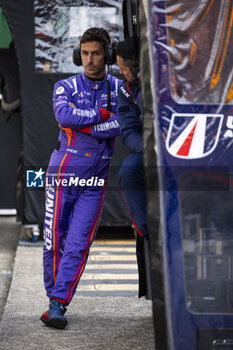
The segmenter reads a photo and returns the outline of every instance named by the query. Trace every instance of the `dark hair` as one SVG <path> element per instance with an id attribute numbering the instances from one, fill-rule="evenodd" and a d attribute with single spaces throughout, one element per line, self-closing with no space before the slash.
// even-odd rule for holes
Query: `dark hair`
<path id="1" fill-rule="evenodd" d="M 83 43 L 91 41 L 97 41 L 102 43 L 104 47 L 105 50 L 110 43 L 110 37 L 108 33 L 104 28 L 93 27 L 91 28 L 90 28 L 84 32 L 80 40 L 80 45 Z"/>
<path id="2" fill-rule="evenodd" d="M 124 60 L 125 65 L 129 67 L 132 67 L 138 64 L 139 62 L 139 38 L 135 36 L 136 37 L 132 37 L 128 38 L 124 41 L 119 42 L 116 47 L 116 55 L 120 57 Z"/>

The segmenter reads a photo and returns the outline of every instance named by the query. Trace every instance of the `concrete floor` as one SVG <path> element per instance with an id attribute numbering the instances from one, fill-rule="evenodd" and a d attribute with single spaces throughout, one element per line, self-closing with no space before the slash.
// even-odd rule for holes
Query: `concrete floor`
<path id="1" fill-rule="evenodd" d="M 15 217 L 9 217 L 0 217 L 0 282 L 1 280 L 0 287 L 0 322 L 2 317 L 12 278 L 14 263 L 15 254 L 18 242 L 20 232 L 21 224 L 17 223 Z"/>
<path id="2" fill-rule="evenodd" d="M 96 350 L 145 349 L 151 350 L 155 349 L 151 301 L 143 298 L 138 299 L 135 292 L 124 297 L 118 296 L 112 291 L 108 296 L 95 293 L 95 287 L 92 294 L 86 296 L 80 292 L 73 299 L 66 313 L 68 325 L 64 331 L 48 328 L 40 321 L 40 315 L 48 308 L 48 301 L 43 287 L 42 264 L 42 247 L 28 247 L 18 246 L 14 262 L 14 254 L 20 229 L 17 223 L 0 218 L 0 233 L 2 243 L 0 250 L 0 269 L 4 282 L 0 284 L 1 302 L 0 346 L 0 350 L 24 350 L 38 349 L 51 350 L 55 349 L 90 350 Z M 95 259 L 90 260 L 91 265 Z M 5 301 L 9 290 L 7 302 Z M 13 278 L 12 271 L 14 265 Z M 4 301 L 6 304 L 4 309 Z"/>

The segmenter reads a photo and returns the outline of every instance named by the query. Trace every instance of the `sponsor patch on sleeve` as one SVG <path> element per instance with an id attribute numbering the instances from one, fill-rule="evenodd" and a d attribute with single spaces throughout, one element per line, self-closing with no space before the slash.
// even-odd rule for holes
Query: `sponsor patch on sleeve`
<path id="1" fill-rule="evenodd" d="M 63 89 L 65 88 L 61 86 L 57 88 L 56 93 L 57 95 L 58 93 L 58 95 L 63 93 L 65 89 Z"/>

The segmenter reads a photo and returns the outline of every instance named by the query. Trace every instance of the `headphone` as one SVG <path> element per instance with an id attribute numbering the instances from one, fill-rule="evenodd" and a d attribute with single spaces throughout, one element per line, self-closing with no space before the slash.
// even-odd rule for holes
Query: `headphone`
<path id="1" fill-rule="evenodd" d="M 102 40 L 106 42 L 105 62 L 109 67 L 109 65 L 113 65 L 116 61 L 116 57 L 115 44 L 111 44 L 110 46 L 109 38 L 106 37 L 105 31 L 101 28 L 96 28 L 99 32 L 99 33 L 102 38 Z M 82 66 L 81 51 L 81 49 L 80 44 L 78 47 L 74 48 L 73 53 L 73 63 L 77 66 Z M 95 41 L 94 38 L 93 41 Z"/>

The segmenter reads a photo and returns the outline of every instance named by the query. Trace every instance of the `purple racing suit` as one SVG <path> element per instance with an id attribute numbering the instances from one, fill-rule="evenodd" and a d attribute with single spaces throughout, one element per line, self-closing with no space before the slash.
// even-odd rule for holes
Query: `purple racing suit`
<path id="1" fill-rule="evenodd" d="M 106 75 L 103 81 L 90 81 L 83 72 L 82 74 L 70 77 L 55 84 L 53 99 L 55 116 L 60 126 L 60 133 L 59 137 L 60 145 L 59 150 L 55 150 L 52 154 L 46 174 L 46 201 L 44 225 L 44 238 L 45 242 L 43 254 L 44 276 L 44 282 L 47 295 L 50 299 L 56 298 L 68 306 L 76 290 L 77 286 L 86 264 L 91 244 L 94 240 L 100 217 L 104 199 L 111 159 L 113 153 L 115 137 L 119 135 L 119 127 L 117 111 L 117 105 L 118 85 L 122 82 L 110 75 Z M 110 104 L 112 113 L 117 113 L 108 119 L 109 114 L 106 110 Z M 68 103 L 72 103 L 76 107 L 71 107 Z"/>

